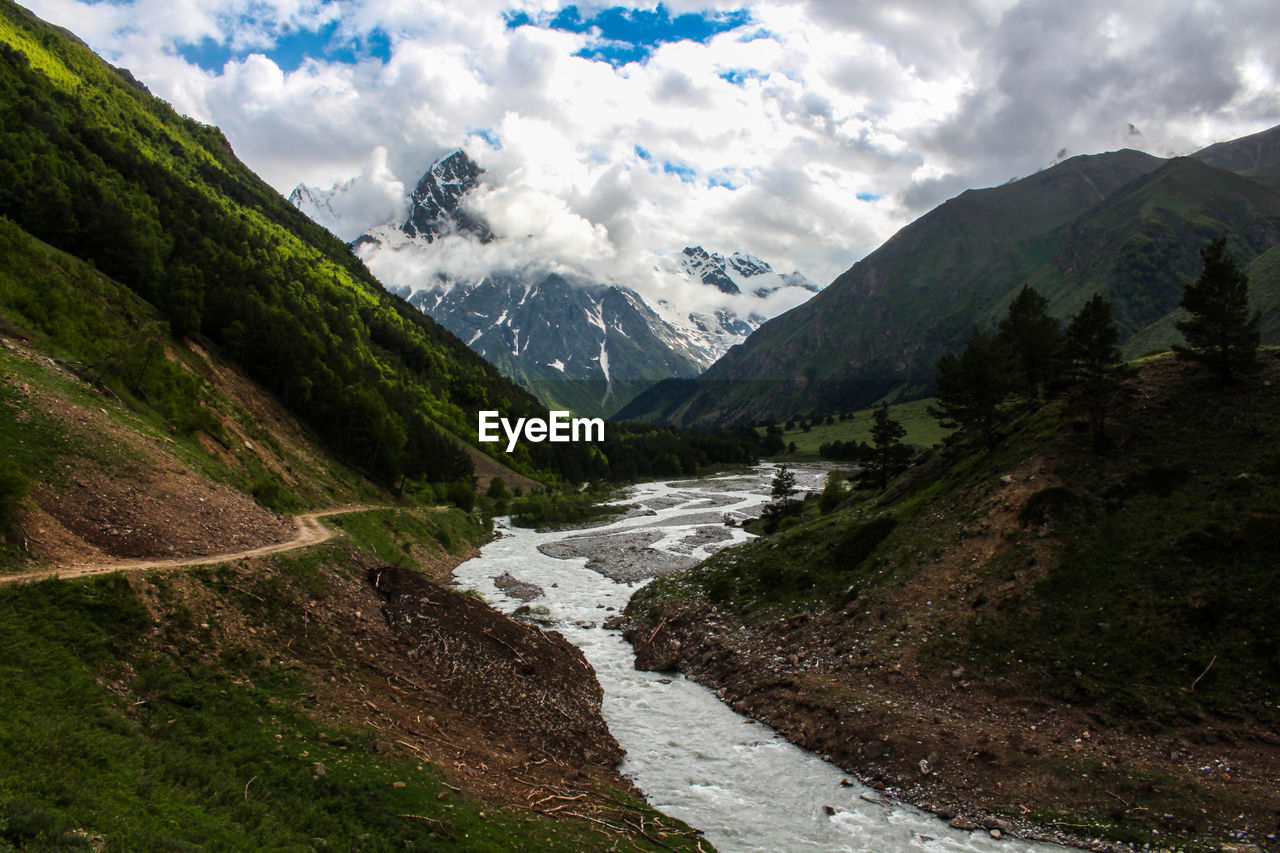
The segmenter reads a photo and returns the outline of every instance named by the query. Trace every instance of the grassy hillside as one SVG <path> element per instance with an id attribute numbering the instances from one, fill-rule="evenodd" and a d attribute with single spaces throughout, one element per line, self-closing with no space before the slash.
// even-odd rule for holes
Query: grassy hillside
<path id="1" fill-rule="evenodd" d="M 837 441 L 844 442 L 871 442 L 872 410 L 868 409 L 852 413 L 849 419 L 828 425 L 824 423 L 811 424 L 808 430 L 799 427 L 789 430 L 784 429 L 782 437 L 785 445 L 796 444 L 796 458 L 817 458 L 821 445 Z M 951 431 L 941 427 L 936 419 L 928 413 L 927 409 L 937 401 L 927 399 L 889 405 L 890 417 L 899 422 L 907 431 L 901 441 L 927 448 L 941 442 Z"/>
<path id="2" fill-rule="evenodd" d="M 925 802 L 961 802 L 1010 815 L 1027 806 L 1039 819 L 1129 841 L 1159 841 L 1150 828 L 1200 840 L 1211 850 L 1234 829 L 1267 834 L 1277 802 L 1268 780 L 1280 762 L 1272 732 L 1280 720 L 1280 577 L 1275 573 L 1280 507 L 1280 353 L 1270 350 L 1262 373 L 1240 386 L 1223 388 L 1200 370 L 1167 357 L 1146 362 L 1112 417 L 1117 451 L 1100 457 L 1058 403 L 1020 411 L 996 450 L 958 444 L 924 458 L 887 492 L 853 500 L 839 511 L 714 556 L 693 570 L 657 580 L 638 594 L 629 609 L 639 620 L 632 635 L 646 655 L 709 680 L 811 748 L 832 750 L 849 769 L 896 784 Z M 755 677 L 757 650 L 785 663 Z M 938 776 L 922 776 L 915 763 L 929 754 Z M 667 639 L 646 640 L 665 619 Z"/>
<path id="3" fill-rule="evenodd" d="M 52 249 L 43 249 L 46 284 L 20 314 L 8 300 L 0 311 L 0 472 L 22 474 L 31 491 L 16 504 L 18 537 L 4 536 L 0 573 L 0 631 L 6 653 L 0 665 L 0 850 L 351 849 L 581 850 L 594 846 L 603 827 L 645 849 L 693 849 L 684 827 L 650 810 L 612 769 L 619 756 L 599 716 L 598 685 L 578 652 L 441 585 L 490 532 L 478 517 L 453 508 L 402 506 L 335 517 L 341 536 L 329 544 L 207 568 L 129 573 L 74 580 L 4 583 L 4 572 L 119 564 L 121 556 L 185 557 L 242 547 L 236 537 L 279 534 L 277 518 L 248 495 L 264 473 L 274 477 L 273 498 L 301 506 L 388 498 L 310 444 L 299 427 L 231 367 L 206 360 L 196 351 L 164 345 L 133 392 L 128 371 L 99 382 L 83 379 L 93 351 L 111 356 L 124 328 L 147 329 L 153 315 L 145 304 L 115 299 L 112 282 Z M 56 271 L 74 277 L 84 311 L 63 312 L 52 327 L 31 320 L 40 305 L 59 300 Z M 167 407 L 173 401 L 217 412 L 204 419 L 175 418 Z M 407 594 L 414 603 L 414 619 L 381 611 Z M 540 814 L 555 797 L 573 798 L 572 813 Z M 398 577 L 394 595 L 377 586 L 387 572 Z M 644 836 L 657 830 L 668 838 L 661 845 Z"/>
<path id="4" fill-rule="evenodd" d="M 475 441 L 474 411 L 484 407 L 533 416 L 546 410 L 432 321 L 385 292 L 341 242 L 304 217 L 237 160 L 220 131 L 180 116 L 82 45 L 6 0 L 0 4 L 0 211 L 31 234 L 94 265 L 155 306 L 174 335 L 198 335 L 214 343 L 314 429 L 335 452 L 387 484 L 406 476 L 445 482 L 467 474 L 472 466 L 456 441 Z M 568 456 L 586 456 L 583 448 L 546 444 L 521 449 L 511 463 L 529 472 L 559 473 Z"/>
<path id="5" fill-rule="evenodd" d="M 612 770 L 605 734 L 596 752 L 558 731 L 597 711 L 575 686 L 589 668 L 557 645 L 552 655 L 536 631 L 510 622 L 467 597 L 422 580 L 417 593 L 443 610 L 418 615 L 452 653 L 416 665 L 406 653 L 424 640 L 390 628 L 366 574 L 381 565 L 348 543 L 219 569 L 0 586 L 0 635 L 8 638 L 0 672 L 6 686 L 0 705 L 0 850 L 177 850 L 438 849 L 487 851 L 522 849 L 578 851 L 629 839 L 637 850 L 694 849 L 685 827 L 649 809 Z M 435 687 L 450 663 L 487 642 L 485 657 L 465 660 L 471 676 L 442 695 Z M 543 674 L 563 679 L 553 689 L 514 671 L 535 653 Z M 575 816 L 542 813 L 531 802 L 572 796 Z M 526 705 L 513 691 L 535 691 L 562 711 Z M 554 762 L 578 768 L 571 782 Z M 428 537 L 417 546 L 446 553 Z"/>
<path id="6" fill-rule="evenodd" d="M 79 260 L 35 240 L 11 222 L 0 218 L 0 333 L 23 343 L 2 353 L 10 377 L 23 376 L 29 385 L 106 415 L 121 428 L 145 434 L 203 474 L 260 497 L 265 508 L 280 511 L 319 507 L 343 501 L 377 499 L 378 491 L 328 455 L 311 452 L 303 428 L 223 360 L 193 344 L 172 341 L 162 316 L 142 299 Z M 74 428 L 39 432 L 29 419 L 21 424 L 25 440 L 8 442 L 7 450 L 24 455 L 8 459 L 32 479 L 52 486 L 60 476 L 44 465 L 52 448 L 70 441 Z M 103 456 L 107 447 L 90 431 L 78 448 L 90 456 Z M 40 407 L 26 407 L 28 418 L 36 416 Z"/>
<path id="7" fill-rule="evenodd" d="M 333 517 L 339 536 L 326 544 L 198 569 L 139 570 L 72 580 L 15 581 L 15 574 L 120 570 L 128 558 L 185 561 L 290 540 L 295 528 L 275 513 L 348 504 L 389 504 L 391 496 L 315 445 L 313 434 L 227 360 L 191 341 L 173 341 L 156 309 L 87 264 L 32 238 L 11 222 L 0 218 L 0 634 L 5 652 L 0 668 L 0 850 L 362 849 L 583 850 L 608 841 L 647 850 L 695 848 L 687 828 L 651 810 L 613 769 L 620 755 L 599 714 L 599 687 L 581 655 L 565 642 L 509 620 L 448 586 L 452 568 L 490 534 L 480 514 L 410 502 Z M 412 601 L 412 614 L 390 609 Z M 575 805 L 546 814 L 557 801 Z"/>

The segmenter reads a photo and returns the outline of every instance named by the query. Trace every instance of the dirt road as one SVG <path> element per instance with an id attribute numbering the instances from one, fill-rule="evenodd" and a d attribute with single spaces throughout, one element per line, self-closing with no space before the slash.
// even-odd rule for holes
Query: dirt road
<path id="1" fill-rule="evenodd" d="M 322 517 L 386 508 L 379 506 L 356 505 L 319 510 L 294 516 L 295 537 L 287 541 L 235 552 L 183 558 L 117 560 L 101 563 L 58 567 L 11 575 L 0 575 L 0 584 L 59 578 L 67 579 L 109 573 L 212 565 L 293 550 L 325 542 L 334 536 L 336 532 L 319 521 Z"/>

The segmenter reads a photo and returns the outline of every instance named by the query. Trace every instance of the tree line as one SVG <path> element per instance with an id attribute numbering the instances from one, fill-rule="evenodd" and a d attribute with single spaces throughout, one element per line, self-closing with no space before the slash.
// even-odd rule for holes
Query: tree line
<path id="1" fill-rule="evenodd" d="M 1110 303 L 1096 292 L 1064 327 L 1047 313 L 1048 300 L 1028 285 L 1022 287 L 993 334 L 974 328 L 962 352 L 945 354 L 938 362 L 935 395 L 938 402 L 932 411 L 942 424 L 976 434 L 991 448 L 999 442 L 1002 407 L 1012 398 L 1032 402 L 1061 396 L 1087 416 L 1093 445 L 1100 453 L 1110 446 L 1105 422 L 1113 398 L 1132 371 L 1122 361 Z M 1178 357 L 1204 364 L 1223 383 L 1232 383 L 1255 366 L 1260 337 L 1260 315 L 1248 310 L 1248 277 L 1227 254 L 1226 238 L 1216 238 L 1201 249 L 1202 273 L 1185 287 L 1179 305 L 1187 314 L 1175 324 L 1185 341 L 1173 348 Z"/>

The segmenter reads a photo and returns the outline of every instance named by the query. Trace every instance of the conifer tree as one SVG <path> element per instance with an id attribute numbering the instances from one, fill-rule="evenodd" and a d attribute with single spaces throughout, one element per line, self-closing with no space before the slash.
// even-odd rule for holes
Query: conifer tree
<path id="1" fill-rule="evenodd" d="M 1248 310 L 1248 276 L 1238 268 L 1226 251 L 1226 238 L 1218 237 L 1201 250 L 1203 269 L 1198 279 L 1185 286 L 1180 304 L 1191 316 L 1175 325 L 1184 336 L 1187 346 L 1174 347 L 1178 356 L 1195 360 L 1205 364 L 1224 382 L 1230 382 L 1254 366 L 1260 338 L 1260 316 L 1256 311 L 1250 318 Z"/>
<path id="2" fill-rule="evenodd" d="M 960 355 L 948 353 L 939 360 L 936 382 L 937 407 L 931 411 L 944 427 L 959 427 L 978 431 L 990 448 L 996 444 L 995 424 L 998 408 L 1012 390 L 1010 365 L 1011 355 L 1006 344 L 997 337 L 975 329 Z"/>
<path id="3" fill-rule="evenodd" d="M 1109 402 L 1119 388 L 1126 373 L 1121 362 L 1121 354 L 1117 346 L 1118 330 L 1113 320 L 1111 304 L 1096 293 L 1072 319 L 1066 333 L 1064 351 L 1072 399 L 1083 407 L 1088 415 L 1094 448 L 1099 452 L 1105 451 L 1109 443 L 1105 423 Z"/>
<path id="4" fill-rule="evenodd" d="M 879 476 L 880 487 L 882 491 L 886 488 L 889 470 L 903 458 L 905 448 L 900 441 L 906 434 L 906 429 L 897 421 L 890 417 L 887 401 L 873 411 L 873 421 L 871 429 L 871 436 L 874 449 L 872 457 Z"/>
<path id="5" fill-rule="evenodd" d="M 1047 314 L 1048 300 L 1028 285 L 1024 285 L 1009 307 L 1007 316 L 999 323 L 998 335 L 1008 346 L 1012 353 L 1021 391 L 1028 399 L 1035 400 L 1045 393 L 1059 372 L 1063 334 L 1059 322 Z"/>
<path id="6" fill-rule="evenodd" d="M 772 483 L 771 496 L 775 499 L 781 499 L 785 503 L 789 502 L 789 497 L 797 491 L 795 474 L 784 464 L 778 471 Z"/>

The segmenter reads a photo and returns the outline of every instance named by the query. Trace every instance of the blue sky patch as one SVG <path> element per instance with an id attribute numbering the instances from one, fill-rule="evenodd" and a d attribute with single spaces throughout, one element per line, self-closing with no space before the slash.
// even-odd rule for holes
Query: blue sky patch
<path id="1" fill-rule="evenodd" d="M 488 128 L 469 128 L 467 132 L 469 136 L 473 136 L 483 140 L 492 150 L 502 150 L 502 145 L 500 139 L 492 129 Z"/>
<path id="2" fill-rule="evenodd" d="M 883 196 L 881 194 L 869 192 L 858 192 L 855 197 L 859 200 L 866 202 L 872 202 L 880 200 Z"/>
<path id="3" fill-rule="evenodd" d="M 634 147 L 635 153 L 640 159 L 647 161 L 652 161 L 652 154 L 645 148 L 637 143 Z"/>
<path id="4" fill-rule="evenodd" d="M 747 43 L 758 40 L 769 39 L 781 42 L 781 38 L 775 33 L 762 27 L 740 35 L 737 41 L 741 43 Z"/>
<path id="5" fill-rule="evenodd" d="M 751 79 L 767 80 L 769 76 L 768 73 L 753 69 L 727 69 L 720 72 L 718 76 L 734 85 L 743 86 L 746 80 Z"/>
<path id="6" fill-rule="evenodd" d="M 721 12 L 711 11 L 681 14 L 673 17 L 665 5 L 659 4 L 655 9 L 649 10 L 615 6 L 584 17 L 576 5 L 568 5 L 553 15 L 531 16 L 525 12 L 507 13 L 506 26 L 512 28 L 528 25 L 595 36 L 594 42 L 574 54 L 597 61 L 605 61 L 616 67 L 632 61 L 644 62 L 660 44 L 684 41 L 693 41 L 704 44 L 717 34 L 733 30 L 752 22 L 749 10 L 743 9 Z"/>
<path id="7" fill-rule="evenodd" d="M 679 177 L 682 182 L 690 183 L 696 180 L 696 172 L 693 168 L 683 164 L 671 161 L 664 161 L 663 166 L 663 172 L 667 174 L 673 174 Z"/>
<path id="8" fill-rule="evenodd" d="M 720 187 L 735 190 L 739 188 L 740 184 L 734 183 L 732 179 L 724 173 L 710 175 L 707 180 L 707 186 L 710 188 Z"/>
<path id="9" fill-rule="evenodd" d="M 331 21 L 314 30 L 290 30 L 279 34 L 273 45 L 233 50 L 229 44 L 219 43 L 207 38 L 197 43 L 178 46 L 177 53 L 185 60 L 207 71 L 218 73 L 229 60 L 242 60 L 252 53 L 260 53 L 271 59 L 285 72 L 296 70 L 308 58 L 327 60 L 333 62 L 352 63 L 371 57 L 385 62 L 389 60 L 391 51 L 390 38 L 385 31 L 378 29 L 362 34 L 355 40 L 338 40 L 334 38 L 338 27 L 338 21 Z M 246 18 L 241 22 L 251 25 L 258 23 L 254 18 Z"/>

